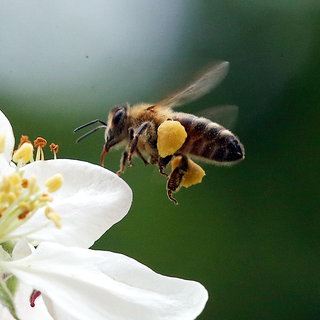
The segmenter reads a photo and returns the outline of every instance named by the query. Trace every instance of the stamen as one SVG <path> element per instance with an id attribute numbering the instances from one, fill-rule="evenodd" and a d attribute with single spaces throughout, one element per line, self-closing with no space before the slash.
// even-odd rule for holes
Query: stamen
<path id="1" fill-rule="evenodd" d="M 28 179 L 22 179 L 22 180 L 21 184 L 22 188 L 28 188 L 29 183 Z"/>
<path id="2" fill-rule="evenodd" d="M 29 210 L 25 210 L 25 211 L 21 213 L 18 215 L 18 219 L 22 220 L 25 219 L 30 212 Z"/>
<path id="3" fill-rule="evenodd" d="M 33 194 L 37 192 L 39 188 L 38 183 L 37 185 L 37 180 L 35 176 L 36 175 L 31 175 L 28 181 L 28 187 L 30 194 Z"/>
<path id="4" fill-rule="evenodd" d="M 31 143 L 27 142 L 25 142 L 16 150 L 15 151 L 13 155 L 12 160 L 17 163 L 20 164 L 24 165 L 29 162 L 33 162 L 34 161 L 33 156 L 33 147 Z"/>
<path id="5" fill-rule="evenodd" d="M 34 141 L 34 146 L 37 147 L 44 148 L 46 146 L 47 142 L 44 138 L 41 137 L 37 137 Z"/>
<path id="6" fill-rule="evenodd" d="M 37 149 L 36 157 L 36 161 L 39 160 L 44 160 L 44 155 L 43 148 L 46 146 L 47 142 L 44 138 L 40 137 L 37 137 L 34 141 L 34 145 Z"/>
<path id="7" fill-rule="evenodd" d="M 25 201 L 21 201 L 18 205 L 19 208 L 29 211 L 31 211 L 31 207 L 30 203 Z"/>
<path id="8" fill-rule="evenodd" d="M 45 209 L 45 213 L 46 217 L 54 223 L 57 228 L 61 228 L 61 217 L 54 209 L 49 206 L 48 205 Z"/>
<path id="9" fill-rule="evenodd" d="M 49 195 L 45 193 L 43 193 L 40 197 L 39 199 L 42 201 L 51 202 L 53 201 L 53 198 Z"/>
<path id="10" fill-rule="evenodd" d="M 21 182 L 21 178 L 19 174 L 17 173 L 13 173 L 10 178 L 10 183 L 14 185 L 20 185 Z"/>
<path id="11" fill-rule="evenodd" d="M 52 143 L 51 143 L 49 147 L 50 147 L 50 151 L 52 151 L 54 155 L 54 159 L 57 159 L 57 154 L 59 150 L 59 145 Z"/>
<path id="12" fill-rule="evenodd" d="M 60 174 L 56 174 L 51 177 L 45 182 L 45 185 L 50 193 L 57 191 L 62 186 L 63 182 L 63 176 Z"/>
<path id="13" fill-rule="evenodd" d="M 11 203 L 15 201 L 16 200 L 16 196 L 14 192 L 9 192 L 6 194 L 6 198 L 7 202 Z"/>

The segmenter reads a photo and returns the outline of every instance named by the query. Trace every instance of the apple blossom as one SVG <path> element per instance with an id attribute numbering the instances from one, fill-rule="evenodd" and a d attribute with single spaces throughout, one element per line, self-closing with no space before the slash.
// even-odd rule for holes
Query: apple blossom
<path id="1" fill-rule="evenodd" d="M 158 274 L 136 261 L 123 255 L 114 253 L 87 249 L 108 229 L 126 215 L 131 205 L 132 193 L 127 184 L 116 175 L 102 167 L 75 160 L 56 159 L 57 145 L 51 145 L 55 160 L 41 161 L 33 161 L 33 145 L 26 139 L 13 154 L 14 138 L 10 123 L 0 110 L 0 305 L 0 319 L 40 319 L 44 320 L 75 319 L 194 319 L 202 311 L 207 300 L 207 292 L 203 286 L 196 282 L 163 276 Z M 46 142 L 38 140 L 36 160 L 45 158 L 42 149 Z M 11 160 L 12 154 L 17 167 Z"/>

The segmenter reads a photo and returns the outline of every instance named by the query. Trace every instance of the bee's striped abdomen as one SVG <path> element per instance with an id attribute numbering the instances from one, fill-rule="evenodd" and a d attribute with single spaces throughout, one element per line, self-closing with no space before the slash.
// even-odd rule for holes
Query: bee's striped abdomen
<path id="1" fill-rule="evenodd" d="M 179 151 L 183 153 L 192 155 L 216 162 L 223 163 L 228 163 L 240 160 L 244 158 L 244 149 L 239 139 L 228 130 L 216 123 L 204 118 L 200 118 L 192 115 L 180 113 L 174 120 L 179 121 L 184 126 L 187 133 L 187 139 Z"/>

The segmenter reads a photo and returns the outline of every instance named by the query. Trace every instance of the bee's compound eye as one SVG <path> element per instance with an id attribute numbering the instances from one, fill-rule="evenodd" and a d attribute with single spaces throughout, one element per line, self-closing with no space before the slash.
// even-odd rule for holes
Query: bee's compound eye
<path id="1" fill-rule="evenodd" d="M 125 111 L 124 109 L 120 109 L 116 111 L 112 120 L 112 121 L 114 125 L 117 125 L 124 116 L 125 115 Z"/>

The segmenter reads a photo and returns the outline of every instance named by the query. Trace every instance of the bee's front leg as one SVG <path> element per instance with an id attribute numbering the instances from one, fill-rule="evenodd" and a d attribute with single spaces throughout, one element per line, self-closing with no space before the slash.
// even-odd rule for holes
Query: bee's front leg
<path id="1" fill-rule="evenodd" d="M 123 173 L 124 173 L 126 166 L 126 165 L 128 158 L 128 153 L 126 149 L 122 154 L 120 162 L 120 168 L 116 173 L 119 175 Z"/>
<path id="2" fill-rule="evenodd" d="M 174 204 L 178 205 L 178 201 L 172 196 L 173 193 L 178 191 L 180 188 L 183 177 L 188 170 L 188 159 L 187 157 L 182 155 L 182 158 L 179 164 L 170 174 L 168 178 L 166 187 L 167 191 L 167 195 L 170 200 L 174 202 Z"/>
<path id="3" fill-rule="evenodd" d="M 129 128 L 129 142 L 126 148 L 123 152 L 120 161 L 120 168 L 116 173 L 119 175 L 123 173 L 124 173 L 127 164 L 128 158 L 128 151 L 130 150 L 130 146 L 132 141 L 134 137 L 134 130 L 133 128 Z"/>
<path id="4" fill-rule="evenodd" d="M 139 138 L 146 130 L 149 127 L 150 123 L 151 122 L 146 122 L 142 123 L 136 131 L 135 133 L 132 128 L 129 129 L 130 141 L 128 147 L 128 162 L 129 166 L 132 166 L 132 157 L 135 151 L 136 152 L 144 162 L 145 164 L 148 163 L 146 159 L 145 159 L 137 148 L 137 143 L 138 145 Z"/>

